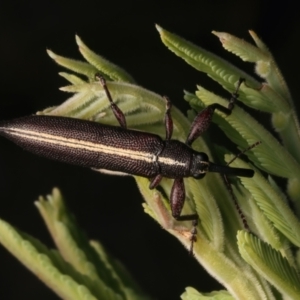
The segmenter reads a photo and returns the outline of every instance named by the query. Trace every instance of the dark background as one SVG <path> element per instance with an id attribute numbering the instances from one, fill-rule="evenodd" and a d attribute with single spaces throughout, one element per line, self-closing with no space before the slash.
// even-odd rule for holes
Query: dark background
<path id="1" fill-rule="evenodd" d="M 194 91 L 197 83 L 214 90 L 217 86 L 203 74 L 196 72 L 164 47 L 154 26 L 156 22 L 162 27 L 226 58 L 250 71 L 254 68 L 249 64 L 241 64 L 237 58 L 223 50 L 218 40 L 210 32 L 214 30 L 228 32 L 250 41 L 247 30 L 254 29 L 272 51 L 289 85 L 295 100 L 298 95 L 299 77 L 296 73 L 299 67 L 299 34 L 300 30 L 299 13 L 296 2 L 288 1 L 184 1 L 173 0 L 169 5 L 163 1 L 0 1 L 0 119 L 7 119 L 30 114 L 49 106 L 59 104 L 69 96 L 57 90 L 67 84 L 56 73 L 61 70 L 44 52 L 48 48 L 61 55 L 81 59 L 73 36 L 77 33 L 90 48 L 127 70 L 140 85 L 161 94 L 169 95 L 175 104 L 185 111 L 188 107 L 183 100 L 183 89 Z M 177 299 L 187 285 L 206 292 L 220 288 L 188 254 L 186 250 L 143 213 L 141 197 L 132 178 L 116 177 L 102 175 L 92 171 L 42 159 L 25 152 L 8 141 L 0 139 L 0 217 L 41 240 L 49 246 L 54 246 L 33 203 L 37 197 L 51 192 L 52 186 L 60 187 L 79 223 L 91 238 L 100 240 L 111 254 L 123 262 L 145 291 L 157 299 Z M 4 249 L 0 246 L 0 299 L 58 299 L 56 295 L 40 282 Z"/>

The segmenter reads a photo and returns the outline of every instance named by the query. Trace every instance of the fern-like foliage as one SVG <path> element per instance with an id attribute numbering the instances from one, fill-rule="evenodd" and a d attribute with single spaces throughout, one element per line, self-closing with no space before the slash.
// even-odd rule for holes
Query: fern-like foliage
<path id="1" fill-rule="evenodd" d="M 186 179 L 186 201 L 183 213 L 197 212 L 202 220 L 197 229 L 197 241 L 194 245 L 194 256 L 227 290 L 203 294 L 190 287 L 182 294 L 181 299 L 279 299 L 283 298 L 300 299 L 299 254 L 300 239 L 299 206 L 300 152 L 299 124 L 287 86 L 270 52 L 254 32 L 250 32 L 255 46 L 226 33 L 213 32 L 220 40 L 224 48 L 244 60 L 255 64 L 255 71 L 263 80 L 258 80 L 219 57 L 157 26 L 162 42 L 174 53 L 199 71 L 204 72 L 228 91 L 233 92 L 240 77 L 246 78 L 240 89 L 240 100 L 246 105 L 270 114 L 273 126 L 280 137 L 280 142 L 244 110 L 236 106 L 229 117 L 217 112 L 213 120 L 241 150 L 258 141 L 263 142 L 246 153 L 252 164 L 236 159 L 232 166 L 255 169 L 255 177 L 236 180 L 232 185 L 233 193 L 249 224 L 251 232 L 245 230 L 230 193 L 219 175 L 209 174 L 202 180 Z M 49 250 L 40 242 L 14 228 L 4 221 L 0 221 L 0 242 L 27 267 L 64 299 L 148 299 L 118 262 L 107 255 L 100 243 L 88 240 L 78 227 L 65 206 L 59 191 L 55 189 L 45 200 L 42 196 L 36 204 L 57 246 L 57 250 Z M 77 36 L 76 42 L 86 62 L 77 61 L 60 56 L 49 50 L 48 54 L 57 63 L 73 73 L 59 73 L 71 84 L 60 89 L 73 95 L 59 106 L 48 108 L 38 114 L 65 116 L 109 124 L 118 125 L 101 86 L 95 79 L 95 74 L 100 72 L 108 81 L 108 87 L 114 99 L 126 116 L 128 127 L 151 132 L 165 136 L 164 121 L 165 103 L 162 97 L 135 84 L 135 80 L 124 70 L 91 51 Z M 179 224 L 171 217 L 169 204 L 164 195 L 170 195 L 172 180 L 164 179 L 161 184 L 164 193 L 148 189 L 149 181 L 144 178 L 135 177 L 136 182 L 145 200 L 144 211 L 158 222 L 162 227 L 176 237 L 186 248 L 190 247 L 190 222 Z M 185 93 L 185 98 L 194 110 L 199 111 L 209 104 L 219 103 L 227 107 L 227 101 L 199 86 L 195 93 Z M 181 112 L 173 107 L 174 138 L 185 141 L 191 122 Z M 192 145 L 195 149 L 206 153 L 212 158 L 211 148 L 200 138 Z M 271 175 L 284 177 L 288 181 L 286 194 L 278 187 Z M 215 155 L 222 158 L 224 164 L 233 158 L 223 149 L 215 149 Z M 287 202 L 287 197 L 292 201 L 296 211 L 291 210 Z M 262 175 L 261 170 L 269 175 Z"/>

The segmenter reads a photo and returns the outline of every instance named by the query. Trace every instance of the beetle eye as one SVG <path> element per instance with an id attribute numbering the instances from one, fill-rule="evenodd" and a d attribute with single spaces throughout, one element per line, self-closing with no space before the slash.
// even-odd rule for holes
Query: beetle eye
<path id="1" fill-rule="evenodd" d="M 195 173 L 197 174 L 193 174 L 193 178 L 197 179 L 201 179 L 207 174 L 205 173 Z"/>
<path id="2" fill-rule="evenodd" d="M 191 177 L 192 175 L 195 179 L 199 179 L 203 178 L 208 170 L 209 164 L 208 157 L 205 153 L 199 152 L 193 156 L 193 159 L 191 167 Z"/>

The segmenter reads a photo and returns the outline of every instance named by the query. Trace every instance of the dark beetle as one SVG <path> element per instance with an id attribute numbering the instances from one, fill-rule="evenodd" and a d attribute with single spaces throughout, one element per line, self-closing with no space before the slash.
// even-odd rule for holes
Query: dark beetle
<path id="1" fill-rule="evenodd" d="M 208 156 L 204 153 L 195 151 L 190 147 L 194 140 L 202 134 L 209 126 L 215 109 L 218 109 L 229 115 L 234 107 L 234 103 L 238 95 L 236 90 L 227 108 L 217 104 L 210 105 L 197 115 L 192 125 L 186 143 L 171 139 L 173 127 L 170 111 L 172 103 L 166 98 L 167 107 L 165 116 L 166 136 L 165 140 L 155 134 L 127 129 L 125 117 L 122 112 L 113 101 L 103 78 L 99 79 L 111 104 L 112 110 L 121 126 L 121 127 L 112 126 L 76 119 L 63 117 L 34 115 L 0 123 L 0 134 L 28 151 L 48 158 L 81 166 L 88 167 L 111 173 L 123 173 L 151 178 L 150 188 L 155 188 L 160 182 L 163 177 L 173 178 L 174 182 L 170 197 L 171 208 L 173 217 L 178 220 L 197 220 L 198 216 L 194 214 L 180 216 L 185 198 L 184 177 L 193 177 L 197 179 L 203 178 L 207 172 L 216 172 L 235 176 L 252 177 L 255 173 L 250 169 L 234 168 L 218 165 L 209 161 Z M 242 81 L 239 81 L 238 88 Z"/>

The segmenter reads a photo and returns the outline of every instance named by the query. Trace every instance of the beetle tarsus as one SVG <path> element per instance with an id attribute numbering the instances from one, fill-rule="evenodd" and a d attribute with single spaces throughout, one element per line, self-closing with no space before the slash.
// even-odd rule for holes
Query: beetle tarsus
<path id="1" fill-rule="evenodd" d="M 192 256 L 194 255 L 193 248 L 194 248 L 194 244 L 197 240 L 197 230 L 198 220 L 198 216 L 197 219 L 193 220 L 192 225 L 193 226 L 191 232 L 190 242 L 191 242 L 189 250 L 189 254 Z"/>
<path id="2" fill-rule="evenodd" d="M 229 101 L 228 106 L 228 110 L 229 108 L 230 112 L 233 110 L 235 103 L 237 100 L 239 96 L 239 93 L 238 92 L 242 83 L 246 81 L 245 80 L 244 78 L 239 78 L 235 91 L 232 93 L 231 98 Z"/>

